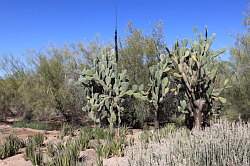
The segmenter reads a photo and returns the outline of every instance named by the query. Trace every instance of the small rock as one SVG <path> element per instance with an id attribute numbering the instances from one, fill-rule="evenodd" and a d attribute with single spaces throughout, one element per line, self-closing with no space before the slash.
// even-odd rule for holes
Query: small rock
<path id="1" fill-rule="evenodd" d="M 32 166 L 32 165 L 31 161 L 27 161 L 24 159 L 24 155 L 23 154 L 19 154 L 5 159 L 4 160 L 0 160 L 0 166 Z"/>
<path id="2" fill-rule="evenodd" d="M 95 150 L 93 149 L 88 149 L 84 151 L 82 151 L 80 152 L 79 159 L 83 161 L 85 163 L 83 164 L 90 165 L 96 165 L 97 156 Z"/>
<path id="3" fill-rule="evenodd" d="M 129 164 L 127 157 L 111 157 L 113 158 L 105 159 L 103 161 L 103 166 L 128 166 Z"/>

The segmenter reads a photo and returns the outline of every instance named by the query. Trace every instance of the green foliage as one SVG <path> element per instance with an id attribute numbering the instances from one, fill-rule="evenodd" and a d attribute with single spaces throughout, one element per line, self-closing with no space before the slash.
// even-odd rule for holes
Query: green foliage
<path id="1" fill-rule="evenodd" d="M 159 130 L 152 131 L 148 130 L 142 132 L 139 138 L 141 142 L 142 141 L 144 143 L 149 143 L 151 141 L 156 141 L 161 142 L 159 141 L 165 138 L 169 135 L 174 133 L 177 129 L 175 125 L 173 124 L 168 124 L 164 127 L 159 129 Z"/>
<path id="2" fill-rule="evenodd" d="M 58 152 L 63 150 L 64 149 L 64 145 L 61 143 L 53 144 L 55 143 L 49 143 L 47 146 L 47 152 L 48 156 L 52 158 L 58 154 Z"/>
<path id="3" fill-rule="evenodd" d="M 34 136 L 33 138 L 29 138 L 28 142 L 26 143 L 25 156 L 26 159 L 31 161 L 34 166 L 40 166 L 44 164 L 43 161 L 43 155 L 41 151 L 41 148 L 40 147 L 42 143 L 41 142 L 41 136 Z"/>
<path id="4" fill-rule="evenodd" d="M 77 142 L 73 140 L 69 140 L 65 145 L 59 144 L 56 146 L 52 147 L 52 149 L 50 149 L 50 155 L 52 156 L 52 160 L 51 161 L 48 165 L 53 166 L 75 166 L 79 163 L 78 159 L 79 153 L 80 148 Z"/>
<path id="5" fill-rule="evenodd" d="M 66 46 L 63 48 L 48 48 L 47 50 L 40 52 L 32 52 L 28 59 L 23 58 L 22 62 L 18 59 L 12 57 L 0 58 L 0 71 L 5 74 L 0 80 L 0 101 L 1 117 L 17 115 L 23 115 L 26 120 L 48 120 L 49 117 L 53 118 L 59 115 L 63 116 L 69 122 L 79 117 L 80 113 L 81 108 L 84 102 L 84 98 L 81 92 L 81 88 L 76 86 L 73 82 L 77 77 L 76 70 L 80 70 L 83 65 L 83 57 L 80 57 L 82 47 L 78 46 L 71 48 Z"/>
<path id="6" fill-rule="evenodd" d="M 123 126 L 135 128 L 143 128 L 145 120 L 149 117 L 151 117 L 151 109 L 150 111 L 151 106 L 149 102 L 132 97 L 129 97 L 125 99 L 123 107 L 124 107 L 124 110 L 121 114 L 121 126 Z"/>
<path id="7" fill-rule="evenodd" d="M 144 33 L 143 31 L 133 26 L 133 24 L 129 22 L 128 29 L 128 36 L 121 42 L 121 46 L 119 51 L 120 57 L 119 68 L 128 70 L 127 74 L 130 80 L 131 85 L 137 84 L 138 85 L 143 84 L 147 87 L 149 83 L 149 67 L 155 64 L 159 60 L 160 56 L 159 54 L 165 53 L 165 40 L 163 24 L 162 22 L 157 22 L 153 27 L 152 32 L 149 34 Z"/>
<path id="8" fill-rule="evenodd" d="M 181 107 L 187 107 L 184 109 L 178 109 L 188 113 L 189 119 L 193 118 L 194 120 L 193 125 L 198 128 L 207 124 L 209 116 L 215 111 L 214 108 L 215 102 L 219 102 L 224 103 L 225 99 L 219 96 L 224 89 L 222 85 L 219 89 L 215 87 L 215 83 L 217 75 L 217 71 L 220 64 L 216 59 L 224 50 L 215 51 L 211 50 L 211 46 L 213 41 L 213 37 L 208 38 L 207 33 L 207 29 L 205 36 L 199 34 L 196 40 L 190 42 L 190 47 L 187 40 L 180 41 L 182 42 L 177 41 L 173 47 L 172 51 L 169 51 L 169 56 L 171 60 L 169 74 L 175 84 L 175 93 L 184 92 L 184 101 L 181 102 Z"/>
<path id="9" fill-rule="evenodd" d="M 13 135 L 9 135 L 6 139 L 3 145 L 0 145 L 0 159 L 4 159 L 8 157 L 12 156 L 18 153 L 19 149 L 24 147 L 24 143 L 23 140 L 22 140 L 17 137 Z"/>
<path id="10" fill-rule="evenodd" d="M 120 136 L 116 135 L 115 131 L 114 130 L 99 128 L 82 128 L 77 136 L 69 139 L 66 143 L 51 144 L 48 144 L 47 149 L 47 153 L 49 157 L 48 163 L 45 164 L 56 166 L 61 166 L 83 164 L 81 160 L 80 162 L 79 156 L 79 152 L 91 147 L 96 149 L 97 155 L 99 159 L 99 162 L 97 160 L 97 164 L 98 164 L 102 163 L 102 159 L 107 158 L 111 156 L 123 156 L 126 143 L 125 138 L 126 134 L 126 130 L 122 128 L 120 130 Z M 96 145 L 92 146 L 90 144 L 92 140 L 93 142 L 97 141 Z"/>
<path id="11" fill-rule="evenodd" d="M 11 56 L 5 56 L 1 58 L 0 59 L 0 72 L 5 74 L 5 77 L 1 78 L 0 76 L 0 116 L 0 120 L 5 120 L 5 118 L 12 115 L 16 112 L 24 109 L 24 107 L 19 89 L 23 82 L 26 78 L 26 76 L 23 63 L 19 60 L 18 60 Z"/>
<path id="12" fill-rule="evenodd" d="M 37 122 L 21 121 L 17 121 L 15 122 L 14 122 L 12 126 L 16 128 L 29 128 L 39 130 L 53 130 L 52 126 L 50 126 L 46 123 L 41 122 Z"/>
<path id="13" fill-rule="evenodd" d="M 78 137 L 76 141 L 78 142 L 76 143 L 80 146 L 80 150 L 82 151 L 88 148 L 89 146 L 89 141 L 91 140 L 91 136 L 92 136 L 90 132 L 86 132 L 83 130 L 81 130 Z"/>
<path id="14" fill-rule="evenodd" d="M 45 136 L 43 134 L 39 133 L 35 135 L 28 138 L 27 143 L 28 144 L 34 144 L 36 146 L 41 147 L 43 145 L 45 138 Z"/>
<path id="15" fill-rule="evenodd" d="M 40 148 L 38 148 L 38 150 L 34 152 L 32 153 L 34 153 L 30 158 L 31 161 L 34 166 L 42 166 L 44 164 L 43 161 L 43 155 Z"/>
<path id="16" fill-rule="evenodd" d="M 39 113 L 43 113 L 39 115 L 41 119 L 47 119 L 48 117 L 44 117 L 44 115 L 52 115 L 56 113 L 55 111 L 59 112 L 65 119 L 66 121 L 70 122 L 71 120 L 69 114 L 72 114 L 80 103 L 79 98 L 76 92 L 80 90 L 78 87 L 78 89 L 69 81 L 74 79 L 74 70 L 77 70 L 78 65 L 74 56 L 65 55 L 64 50 L 53 49 L 47 53 L 50 55 L 42 54 L 34 55 L 35 74 L 30 76 L 22 85 L 21 89 L 22 87 L 24 101 L 28 107 L 27 109 L 31 109 L 34 113 L 32 114 L 38 115 Z M 67 112 L 70 110 L 72 112 Z"/>
<path id="17" fill-rule="evenodd" d="M 114 137 L 114 133 L 115 135 L 114 131 L 112 131 L 109 129 L 105 129 L 97 127 L 95 128 L 93 128 L 92 131 L 92 138 L 95 139 L 99 140 L 100 139 L 106 139 Z"/>
<path id="18" fill-rule="evenodd" d="M 43 154 L 41 150 L 42 144 L 43 146 L 44 140 L 45 138 L 43 134 L 39 133 L 31 137 L 29 137 L 26 143 L 25 153 L 25 157 L 26 159 L 31 161 L 34 166 L 40 166 L 44 165 L 43 158 Z"/>
<path id="19" fill-rule="evenodd" d="M 157 64 L 151 67 L 150 68 L 150 87 L 148 92 L 148 96 L 149 102 L 153 104 L 155 111 L 155 128 L 159 128 L 158 115 L 160 104 L 162 104 L 165 98 L 169 92 L 170 86 L 169 88 L 170 82 L 168 76 L 168 71 L 172 69 L 170 68 L 169 67 L 169 62 L 167 57 L 163 55 L 161 55 L 160 60 Z"/>
<path id="20" fill-rule="evenodd" d="M 228 118 L 232 120 L 242 119 L 247 122 L 250 118 L 250 113 L 249 109 L 250 105 L 250 78 L 250 67 L 249 69 L 250 61 L 250 54 L 249 56 L 250 48 L 249 50 L 250 39 L 249 22 L 248 20 L 248 24 L 246 24 L 247 31 L 245 33 L 238 35 L 234 48 L 231 49 L 231 56 L 232 60 L 228 62 L 220 74 L 223 75 L 229 75 L 230 80 L 229 81 L 230 88 L 226 90 L 223 94 L 224 96 L 228 101 L 228 103 L 226 107 L 226 111 L 224 115 Z M 249 11 L 248 10 L 248 14 L 245 19 L 249 20 L 250 16 Z"/>
<path id="21" fill-rule="evenodd" d="M 121 71 L 123 72 L 118 72 L 114 54 L 109 51 L 95 58 L 93 68 L 89 69 L 84 69 L 79 80 L 79 81 L 85 88 L 86 93 L 87 97 L 87 105 L 82 109 L 90 114 L 89 115 L 94 122 L 103 125 L 106 123 L 108 123 L 112 129 L 117 122 L 118 126 L 121 122 L 121 113 L 124 109 L 121 104 L 124 100 L 124 97 L 128 96 L 143 97 L 139 92 L 140 88 L 135 85 L 132 89 L 129 89 L 129 85 L 128 78 L 126 74 L 126 70 Z"/>
<path id="22" fill-rule="evenodd" d="M 60 132 L 60 136 L 61 140 L 64 136 L 74 136 L 74 130 L 73 126 L 70 125 L 66 123 L 63 123 L 63 125 Z"/>
<path id="23" fill-rule="evenodd" d="M 102 160 L 106 158 L 108 158 L 114 156 L 124 156 L 124 152 L 126 143 L 126 130 L 122 128 L 118 136 L 111 134 L 107 135 L 104 139 L 104 142 L 100 142 L 96 148 L 97 158 L 97 165 L 102 165 Z M 113 132 L 111 131 L 110 131 L 111 133 Z"/>

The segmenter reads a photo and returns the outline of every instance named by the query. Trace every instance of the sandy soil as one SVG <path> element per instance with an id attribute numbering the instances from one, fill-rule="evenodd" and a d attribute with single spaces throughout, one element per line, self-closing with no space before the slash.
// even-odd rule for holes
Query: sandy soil
<path id="1" fill-rule="evenodd" d="M 25 139 L 38 133 L 42 133 L 46 136 L 45 145 L 49 142 L 56 143 L 61 140 L 58 139 L 59 131 L 50 131 L 38 130 L 27 128 L 13 128 L 9 125 L 5 124 L 0 124 L 0 143 L 4 143 L 5 137 L 9 136 L 10 134 L 14 134 L 20 138 Z M 0 166 L 32 166 L 32 164 L 30 161 L 26 161 L 24 158 L 23 149 L 19 152 L 21 153 L 3 160 L 0 160 Z M 80 152 L 80 157 L 84 162 L 85 160 L 85 165 L 89 166 L 93 166 L 96 164 L 96 160 L 97 158 L 96 153 L 94 149 L 87 149 L 87 150 Z M 113 158 L 106 159 L 105 158 L 103 162 L 104 166 L 126 166 L 128 165 L 128 161 L 126 157 L 111 157 Z M 138 130 L 132 130 L 132 131 L 128 136 L 127 134 L 127 138 L 131 139 L 132 138 L 136 140 L 138 140 L 139 133 L 142 131 Z"/>
<path id="2" fill-rule="evenodd" d="M 45 143 L 48 142 L 55 142 L 58 140 L 57 136 L 59 135 L 59 131 L 52 131 L 36 130 L 28 128 L 13 128 L 9 125 L 5 124 L 0 124 L 0 144 L 4 142 L 5 138 L 11 134 L 14 134 L 20 138 L 25 139 L 26 139 L 30 136 L 34 136 L 34 135 L 39 133 L 43 133 L 46 137 Z M 18 154 L 17 155 L 7 158 L 3 160 L 0 160 L 0 166 L 32 166 L 31 162 L 25 160 L 23 154 Z M 23 151 L 24 150 L 20 150 L 20 153 Z"/>
<path id="3" fill-rule="evenodd" d="M 19 154 L 14 156 L 13 156 L 3 160 L 0 160 L 0 166 L 32 166 L 32 163 L 30 161 L 26 161 L 24 158 L 23 154 Z"/>
<path id="4" fill-rule="evenodd" d="M 52 131 L 38 130 L 27 128 L 13 128 L 9 125 L 4 124 L 0 124 L 0 143 L 2 143 L 5 139 L 5 138 L 11 134 L 15 134 L 17 136 L 22 139 L 25 139 L 29 137 L 30 136 L 34 136 L 35 134 L 42 133 L 46 136 L 46 140 L 53 140 L 57 139 L 57 137 L 59 133 L 59 131 Z"/>

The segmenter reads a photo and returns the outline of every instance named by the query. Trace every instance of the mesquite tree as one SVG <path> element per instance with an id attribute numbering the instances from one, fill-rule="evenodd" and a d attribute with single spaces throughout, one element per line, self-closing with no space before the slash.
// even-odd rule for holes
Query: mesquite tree
<path id="1" fill-rule="evenodd" d="M 208 117 L 212 114 L 215 101 L 225 102 L 225 99 L 219 96 L 223 88 L 216 89 L 215 85 L 217 73 L 217 70 L 219 63 L 216 59 L 224 50 L 215 51 L 211 50 L 211 47 L 214 37 L 207 37 L 207 29 L 205 36 L 199 34 L 196 40 L 191 41 L 189 45 L 187 39 L 180 42 L 176 42 L 172 50 L 167 49 L 172 63 L 171 66 L 172 70 L 169 71 L 169 73 L 173 79 L 176 85 L 180 87 L 180 91 L 184 92 L 184 101 L 181 102 L 181 106 L 186 108 L 181 110 L 186 110 L 189 116 L 189 118 L 193 118 L 193 126 L 199 128 L 207 124 Z"/>

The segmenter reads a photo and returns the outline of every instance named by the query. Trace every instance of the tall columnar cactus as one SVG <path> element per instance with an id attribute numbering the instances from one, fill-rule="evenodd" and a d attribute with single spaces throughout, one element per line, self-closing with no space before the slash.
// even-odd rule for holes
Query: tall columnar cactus
<path id="1" fill-rule="evenodd" d="M 160 108 L 159 108 L 164 99 L 169 92 L 169 86 L 170 82 L 168 78 L 168 73 L 171 69 L 169 65 L 169 62 L 167 57 L 163 55 L 160 56 L 160 61 L 155 65 L 151 67 L 150 68 L 150 86 L 148 93 L 148 97 L 149 101 L 154 107 L 154 122 L 155 128 L 159 128 L 159 123 L 158 116 Z"/>
<path id="2" fill-rule="evenodd" d="M 125 96 L 144 97 L 139 93 L 139 89 L 137 86 L 133 86 L 133 89 L 129 89 L 129 82 L 125 69 L 121 72 L 117 72 L 117 66 L 116 59 L 114 53 L 110 52 L 107 52 L 95 58 L 93 67 L 90 69 L 84 69 L 79 79 L 80 83 L 85 87 L 87 98 L 87 105 L 82 109 L 88 112 L 90 117 L 97 123 L 101 125 L 105 123 L 109 123 L 111 129 L 116 122 L 120 125 L 120 118 L 121 112 L 125 109 L 120 105 L 123 101 Z"/>
<path id="3" fill-rule="evenodd" d="M 206 121 L 211 113 L 212 113 L 214 101 L 225 102 L 223 98 L 219 96 L 223 88 L 219 89 L 215 89 L 215 83 L 217 74 L 217 70 L 219 63 L 216 59 L 224 50 L 214 51 L 211 50 L 211 46 L 213 41 L 213 37 L 208 38 L 207 35 L 207 30 L 204 38 L 203 35 L 199 35 L 197 40 L 192 41 L 189 46 L 188 43 L 185 39 L 180 44 L 177 40 L 171 52 L 167 48 L 172 64 L 173 68 L 169 72 L 177 85 L 181 86 L 181 89 L 184 91 L 185 97 L 184 101 L 181 102 L 181 106 L 187 110 L 189 114 L 194 120 L 192 125 L 199 128 L 207 123 Z M 180 110 L 184 110 L 183 108 L 179 107 Z"/>

